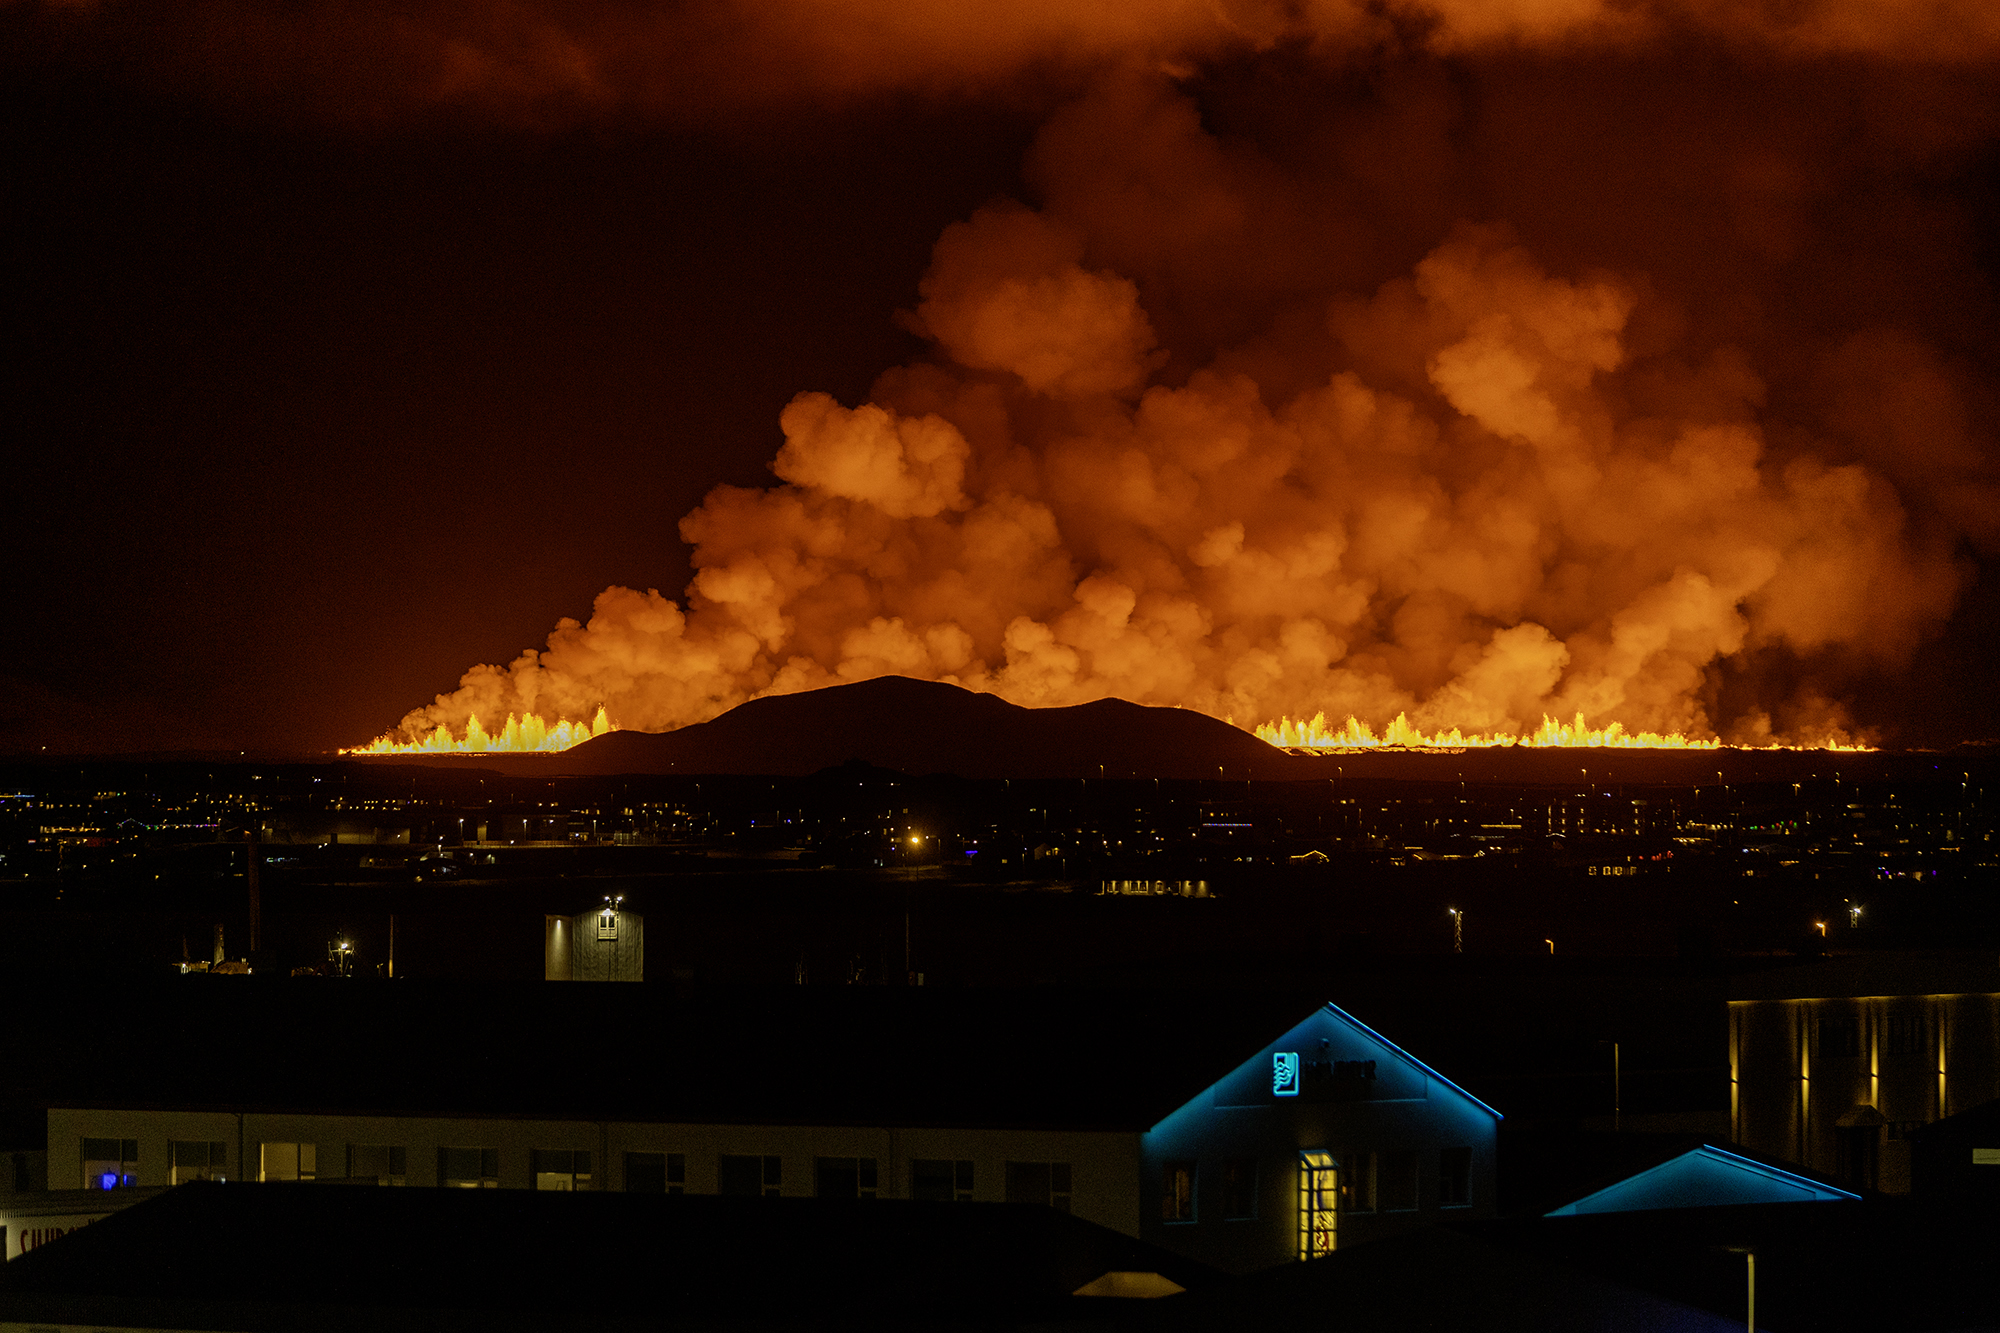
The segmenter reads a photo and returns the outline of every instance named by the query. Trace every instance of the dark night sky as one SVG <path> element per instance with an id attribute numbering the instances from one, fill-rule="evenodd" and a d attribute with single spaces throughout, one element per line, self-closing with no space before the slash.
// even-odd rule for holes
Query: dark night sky
<path id="1" fill-rule="evenodd" d="M 463 127 L 368 135 L 288 127 L 88 86 L 12 97 L 4 105 L 10 431 L 18 443 L 6 490 L 5 553 L 18 636 L 0 707 L 7 747 L 110 748 L 331 747 L 373 735 L 477 661 L 506 660 L 615 581 L 680 593 L 688 563 L 674 526 L 716 482 L 767 483 L 779 409 L 804 386 L 859 400 L 878 371 L 912 355 L 918 341 L 896 327 L 941 227 L 1015 184 L 1032 121 L 973 107 L 943 115 L 867 109 L 755 137 L 610 127 L 512 133 Z"/>
<path id="2" fill-rule="evenodd" d="M 802 389 L 861 403 L 878 373 L 925 352 L 893 316 L 913 304 L 939 232 L 998 195 L 1035 199 L 1022 163 L 1041 123 L 1089 81 L 1089 71 L 909 91 L 890 76 L 856 94 L 769 97 L 708 116 L 654 94 L 607 108 L 530 115 L 388 96 L 353 115 L 338 42 L 295 93 L 269 68 L 231 76 L 226 55 L 184 78 L 178 37 L 150 49 L 145 5 L 108 5 L 104 12 L 0 4 L 0 214 L 9 456 L 1 530 L 15 641 L 0 675 L 0 750 L 326 749 L 372 737 L 478 662 L 506 661 L 614 582 L 680 595 L 690 570 L 675 524 L 716 484 L 769 485 L 780 409 Z M 2000 253 L 2000 164 L 1984 103 L 1955 121 L 1950 93 L 1908 115 L 1959 147 L 1869 200 L 1866 227 L 1823 199 L 1813 224 L 1838 237 L 1888 229 L 1854 253 L 1899 254 L 1876 297 L 1860 264 L 1833 282 L 1858 305 L 1921 309 L 1976 406 L 1996 402 L 1993 278 Z M 1431 202 L 1375 214 L 1377 245 L 1335 284 L 1366 294 L 1436 246 L 1454 217 L 1508 214 L 1524 235 L 1583 265 L 1652 263 L 1646 246 L 1596 245 L 1595 210 L 1528 203 L 1563 193 L 1534 176 L 1558 156 L 1533 118 L 1511 130 L 1498 118 L 1441 135 L 1465 152 Z M 1978 576 L 1946 628 L 1929 632 L 1910 667 L 1849 678 L 1855 714 L 1914 742 L 2000 735 L 1992 662 L 2000 642 L 1994 547 L 1961 533 L 1952 550 Z M 1257 108 L 1288 103 L 1240 89 L 1279 78 L 1251 59 L 1204 75 L 1205 109 L 1270 146 L 1291 133 Z M 1923 262 L 1890 233 L 1902 206 L 1945 213 L 1954 252 L 1932 297 L 1909 283 Z M 1632 148 L 1629 208 L 1671 207 L 1673 165 L 1656 146 Z M 1928 85 L 1921 61 L 1896 67 L 1886 98 Z M 1482 77 L 1448 61 L 1427 65 L 1440 88 Z M 1746 305 L 1818 283 L 1810 274 L 1742 296 Z M 1866 98 L 1871 76 L 1847 68 L 1844 97 Z M 1689 323 L 1719 319 L 1720 301 L 1687 303 Z M 1732 88 L 1763 75 L 1736 69 L 1715 77 Z M 1941 85 L 1991 74 L 1957 65 Z M 1189 334 L 1211 348 L 1241 331 Z"/>

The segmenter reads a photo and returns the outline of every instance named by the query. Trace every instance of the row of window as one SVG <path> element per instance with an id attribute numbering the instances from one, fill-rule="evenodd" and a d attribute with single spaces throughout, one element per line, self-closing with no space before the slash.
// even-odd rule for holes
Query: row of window
<path id="1" fill-rule="evenodd" d="M 1315 1194 L 1325 1194 L 1327 1206 L 1344 1213 L 1415 1211 L 1420 1205 L 1420 1154 L 1415 1151 L 1376 1152 L 1372 1150 L 1355 1150 L 1337 1154 L 1316 1150 L 1302 1154 L 1298 1170 L 1316 1172 Z M 1222 1220 L 1252 1220 L 1258 1216 L 1258 1161 L 1253 1158 L 1230 1158 L 1215 1165 L 1219 1178 L 1210 1201 Z M 1166 1161 L 1162 1186 L 1162 1219 L 1169 1223 L 1191 1223 L 1199 1220 L 1201 1165 L 1193 1160 Z M 1442 1207 L 1470 1206 L 1472 1148 L 1460 1146 L 1439 1149 L 1437 1204 Z"/>
<path id="2" fill-rule="evenodd" d="M 1892 1056 L 1921 1056 L 1932 1052 L 1932 1026 L 1925 1015 L 1888 1016 L 1882 1034 L 1886 1054 Z M 1818 1025 L 1818 1054 L 1823 1059 L 1860 1058 L 1864 1053 L 1862 1024 L 1858 1016 L 1838 1016 L 1821 1019 Z"/>
<path id="3" fill-rule="evenodd" d="M 1073 1187 L 1070 1163 L 1006 1161 L 1003 1170 L 1006 1201 L 1038 1203 L 1068 1211 Z M 85 1138 L 80 1145 L 85 1188 L 109 1190 L 137 1185 L 138 1140 Z M 878 1160 L 870 1157 L 814 1157 L 813 1193 L 824 1198 L 874 1199 L 881 1193 Z M 777 1196 L 783 1188 L 784 1160 L 781 1156 L 720 1154 L 717 1163 L 717 1192 L 724 1195 Z M 970 1160 L 914 1159 L 909 1163 L 909 1198 L 921 1200 L 968 1201 L 974 1196 L 975 1166 Z M 439 1147 L 436 1180 L 445 1188 L 499 1188 L 499 1149 L 474 1147 Z M 686 1191 L 686 1154 L 630 1152 L 624 1154 L 626 1192 L 679 1194 Z M 529 1155 L 536 1190 L 571 1191 L 593 1188 L 593 1154 L 586 1150 L 534 1150 Z M 259 1145 L 257 1180 L 312 1181 L 335 1174 L 320 1171 L 318 1144 L 268 1141 Z M 350 1144 L 346 1146 L 343 1178 L 389 1186 L 407 1184 L 407 1152 L 402 1146 Z M 221 1142 L 169 1142 L 169 1184 L 226 1179 L 226 1145 Z"/>

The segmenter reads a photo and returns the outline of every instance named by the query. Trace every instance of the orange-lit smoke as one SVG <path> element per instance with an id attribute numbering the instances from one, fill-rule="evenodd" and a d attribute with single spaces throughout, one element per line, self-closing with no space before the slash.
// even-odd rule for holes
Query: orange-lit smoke
<path id="1" fill-rule="evenodd" d="M 659 115 L 702 122 L 750 109 L 913 92 L 933 96 L 985 95 L 1035 83 L 1065 85 L 1109 65 L 1141 62 L 1173 69 L 1248 52 L 1303 51 L 1321 57 L 1384 51 L 1456 55 L 1527 50 L 1620 53 L 1689 37 L 1760 55 L 1796 58 L 1892 58 L 1965 68 L 2000 55 L 2000 11 L 1985 0 L 1588 0 L 1130 0 L 1085 6 L 1058 0 L 962 0 L 948 5 L 898 0 L 695 0 L 645 6 L 606 0 L 404 0 L 396 5 L 308 0 L 277 7 L 248 0 L 0 0 L 0 9 L 27 13 L 16 38 L 21 50 L 235 103 L 249 101 L 344 121 L 389 122 L 435 107 L 550 125 L 609 112 Z"/>
<path id="2" fill-rule="evenodd" d="M 1891 670 L 1951 612 L 1962 578 L 1953 545 L 1992 511 L 1978 498 L 1920 527 L 1905 502 L 1924 482 L 1765 423 L 1765 381 L 1740 347 L 1684 344 L 1645 274 L 1551 269 L 1502 224 L 1458 225 L 1401 279 L 1277 312 L 1198 362 L 1164 345 L 1150 292 L 1169 304 L 1209 280 L 1245 292 L 1282 290 L 1313 243 L 1227 244 L 1250 214 L 1283 215 L 1289 186 L 1273 168 L 1230 155 L 1164 79 L 1116 78 L 1045 129 L 1029 169 L 1046 205 L 992 204 L 943 233 L 907 325 L 931 341 L 933 358 L 885 373 L 863 404 L 802 392 L 784 411 L 771 488 L 720 487 L 679 524 L 696 572 L 683 600 L 618 586 L 601 593 L 587 622 L 563 620 L 542 651 L 468 672 L 458 689 L 404 719 L 394 736 L 408 742 L 513 714 L 586 717 L 602 706 L 620 727 L 659 731 L 700 721 L 753 697 L 896 673 L 956 683 L 1034 706 L 1112 697 L 1183 706 L 1253 724 L 1321 717 L 1418 732 L 1532 736 L 1547 718 L 1741 743 L 1846 741 L 1850 721 L 1817 685 L 1784 682 L 1721 711 L 1718 673 L 1762 653 Z M 1946 375 L 1922 346 L 1886 333 L 1829 363 L 1853 413 L 1923 421 L 1911 466 L 1973 497 L 1993 494 Z M 1301 378 L 1295 345 L 1325 346 L 1332 369 Z"/>

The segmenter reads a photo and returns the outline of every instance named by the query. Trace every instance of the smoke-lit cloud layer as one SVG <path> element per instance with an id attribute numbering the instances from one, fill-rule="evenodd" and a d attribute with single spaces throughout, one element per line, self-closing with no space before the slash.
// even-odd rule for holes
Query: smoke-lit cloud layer
<path id="1" fill-rule="evenodd" d="M 405 736 L 522 710 L 659 730 L 698 721 L 754 696 L 897 671 L 1051 705 L 1114 695 L 1253 721 L 1317 713 L 1481 731 L 1530 729 L 1546 714 L 1755 740 L 1869 725 L 1845 706 L 1860 683 L 1892 678 L 1947 621 L 2000 531 L 1994 459 L 1993 239 L 1965 184 L 1995 170 L 1997 11 L 1971 0 L 1902 4 L 1428 0 L 1409 4 L 910 5 L 869 0 L 763 5 L 415 4 L 390 16 L 352 7 L 206 8 L 193 18 L 122 0 L 27 8 L 15 0 L 16 45 L 66 46 L 70 60 L 331 120 L 387 123 L 438 107 L 530 124 L 606 115 L 766 124 L 830 101 L 887 96 L 1024 99 L 1053 107 L 1026 164 L 1027 195 L 995 201 L 944 232 L 901 320 L 931 352 L 883 374 L 866 402 L 804 391 L 784 410 L 767 488 L 720 487 L 679 524 L 696 576 L 679 596 L 616 587 L 512 664 L 482 667 L 400 725 Z"/>
<path id="2" fill-rule="evenodd" d="M 469 674 L 459 690 L 404 721 L 406 734 L 518 709 L 581 716 L 602 702 L 628 728 L 684 726 L 756 695 L 901 672 L 1051 705 L 1114 695 L 1252 721 L 1351 712 L 1378 725 L 1402 711 L 1425 727 L 1519 732 L 1550 714 L 1654 730 L 1815 739 L 1848 722 L 1838 703 L 1847 680 L 1896 669 L 1953 612 L 1971 549 L 1996 535 L 1989 445 L 1970 402 L 1980 391 L 1903 312 L 1950 331 L 1950 316 L 1868 291 L 1911 263 L 1885 251 L 1917 234 L 1950 243 L 1950 218 L 1892 218 L 1849 235 L 1820 193 L 1843 188 L 1831 139 L 1877 133 L 1877 170 L 1956 150 L 1963 129 L 1857 116 L 1824 142 L 1796 126 L 1751 125 L 1758 101 L 1723 88 L 1685 120 L 1714 138 L 1675 145 L 1687 192 L 1664 217 L 1619 214 L 1647 202 L 1593 181 L 1591 156 L 1551 163 L 1563 147 L 1513 156 L 1532 184 L 1566 197 L 1533 201 L 1535 229 L 1561 236 L 1566 213 L 1584 213 L 1552 260 L 1505 218 L 1453 218 L 1468 135 L 1504 139 L 1532 109 L 1618 131 L 1603 91 L 1546 88 L 1547 69 L 1499 76 L 1474 126 L 1434 88 L 1394 89 L 1365 110 L 1376 124 L 1316 123 L 1319 90 L 1248 92 L 1243 117 L 1302 108 L 1304 164 L 1208 130 L 1196 100 L 1163 75 L 1113 75 L 1049 122 L 1029 164 L 1041 207 L 1001 200 L 944 232 L 907 323 L 934 343 L 935 358 L 885 374 L 867 404 L 802 393 L 784 413 L 773 488 L 721 488 L 680 524 L 698 572 L 683 601 L 616 587 L 536 654 Z M 1826 263 L 1889 267 L 1855 274 L 1863 318 L 1812 330 L 1810 309 L 1755 309 Z M 1348 284 L 1428 227 L 1427 245 L 1406 273 L 1362 291 Z M 1669 233 L 1696 211 L 1722 214 L 1716 249 L 1688 257 Z M 1657 269 L 1604 263 L 1650 252 Z M 1598 145 L 1607 162 L 1641 145 Z"/>
<path id="3" fill-rule="evenodd" d="M 316 114 L 359 121 L 393 119 L 425 106 L 461 107 L 504 116 L 560 118 L 610 107 L 706 118 L 758 104 L 907 91 L 951 96 L 1002 91 L 1025 78 L 1066 78 L 1107 63 L 1158 62 L 1182 68 L 1243 52 L 1290 49 L 1337 62 L 1360 50 L 1459 55 L 1508 50 L 1627 53 L 1685 37 L 1779 58 L 1853 57 L 1974 66 L 2000 52 L 2000 14 L 1982 0 L 1521 0 L 1141 0 L 1093 7 L 1054 0 L 969 0 L 952 4 L 913 4 L 895 0 L 680 0 L 416 0 L 391 6 L 311 0 L 282 6 L 223 0 L 193 6 L 171 0 L 0 0 L 0 10 L 16 10 L 16 43 L 98 70 L 138 74 L 158 84 L 269 104 L 309 104 Z"/>

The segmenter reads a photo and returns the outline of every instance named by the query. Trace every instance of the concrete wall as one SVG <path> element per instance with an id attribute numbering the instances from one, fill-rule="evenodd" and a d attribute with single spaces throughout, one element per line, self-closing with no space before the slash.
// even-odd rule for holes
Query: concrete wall
<path id="1" fill-rule="evenodd" d="M 1937 995 L 1731 1001 L 1729 1008 L 1729 1049 L 1732 1084 L 1732 1137 L 1745 1147 L 1839 1177 L 1852 1158 L 1843 1156 L 1841 1129 L 1876 1129 L 1877 1179 L 1854 1182 L 1897 1194 L 1909 1189 L 1909 1145 L 1901 1137 L 1907 1131 L 2000 1096 L 2000 994 Z M 1912 1044 L 1910 1034 L 1921 1031 L 1922 1040 Z"/>

